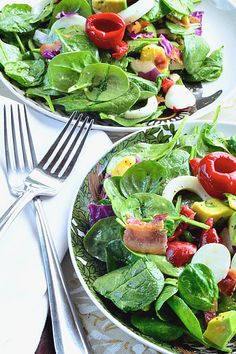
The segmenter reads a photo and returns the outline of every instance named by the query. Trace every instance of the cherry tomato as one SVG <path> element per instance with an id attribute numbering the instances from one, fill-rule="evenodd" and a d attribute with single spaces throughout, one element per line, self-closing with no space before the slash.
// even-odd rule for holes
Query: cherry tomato
<path id="1" fill-rule="evenodd" d="M 178 267 L 186 265 L 191 259 L 194 254 L 195 254 L 197 250 L 197 246 L 190 243 L 188 242 L 174 241 L 169 243 L 168 242 L 168 247 L 166 253 L 167 260 L 175 266 Z"/>

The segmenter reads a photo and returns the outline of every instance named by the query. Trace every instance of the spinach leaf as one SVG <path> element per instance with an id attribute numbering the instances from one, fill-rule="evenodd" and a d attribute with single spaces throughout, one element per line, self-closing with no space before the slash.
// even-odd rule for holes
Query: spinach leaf
<path id="1" fill-rule="evenodd" d="M 108 218 L 101 219 L 94 224 L 87 233 L 83 241 L 84 246 L 88 253 L 94 257 L 106 263 L 106 247 L 111 240 L 120 239 L 122 236 L 124 229 L 117 222 L 115 217 L 106 217 Z"/>
<path id="2" fill-rule="evenodd" d="M 78 51 L 80 52 L 68 53 L 62 53 L 54 57 L 49 63 L 47 73 L 48 77 L 49 85 L 52 89 L 63 92 L 68 92 L 68 89 L 79 80 L 80 75 L 83 69 L 88 65 L 92 63 L 96 63 L 97 61 L 91 53 L 87 51 Z"/>
<path id="3" fill-rule="evenodd" d="M 166 21 L 165 24 L 166 26 L 172 34 L 174 34 L 182 36 L 195 34 L 196 29 L 199 28 L 199 24 L 192 24 L 187 28 L 169 21 Z"/>
<path id="4" fill-rule="evenodd" d="M 152 316 L 143 314 L 135 314 L 131 316 L 131 322 L 134 327 L 138 328 L 139 331 L 144 334 L 159 340 L 162 340 L 167 342 L 171 342 L 177 339 L 183 335 L 184 331 L 181 327 L 175 324 L 163 321 Z"/>
<path id="5" fill-rule="evenodd" d="M 164 188 L 167 183 L 172 179 L 179 176 L 190 175 L 189 164 L 189 158 L 190 156 L 188 152 L 184 150 L 180 149 L 174 149 L 168 154 L 157 162 L 160 166 L 165 172 L 163 176 L 163 181 L 162 188 Z M 164 191 L 161 188 L 160 192 Z"/>
<path id="6" fill-rule="evenodd" d="M 0 65 L 4 66 L 9 62 L 14 62 L 21 61 L 22 59 L 22 55 L 18 47 L 14 46 L 15 45 L 8 44 L 4 42 L 0 39 Z"/>
<path id="7" fill-rule="evenodd" d="M 194 9 L 192 0 L 162 0 L 165 5 L 170 8 L 171 11 L 173 11 L 177 12 L 182 15 L 189 15 L 193 10 Z"/>
<path id="8" fill-rule="evenodd" d="M 179 297 L 175 295 L 172 296 L 172 297 L 167 300 L 167 303 L 176 314 L 192 336 L 201 342 L 201 343 L 206 344 L 203 337 L 201 326 L 199 321 L 193 312 L 184 301 L 184 300 Z"/>
<path id="9" fill-rule="evenodd" d="M 139 118 L 129 119 L 125 118 L 124 115 L 124 114 L 117 115 L 111 114 L 100 113 L 100 118 L 103 120 L 111 120 L 121 125 L 126 127 L 139 126 L 141 125 L 142 126 L 144 122 L 158 118 L 163 112 L 165 110 L 165 106 L 159 106 L 154 114 Z M 140 93 L 140 99 L 143 94 L 142 90 Z"/>
<path id="10" fill-rule="evenodd" d="M 144 17 L 144 19 L 150 22 L 155 22 L 159 20 L 160 20 L 169 13 L 171 12 L 171 9 L 167 6 L 166 6 L 164 2 L 159 0 L 155 0 L 155 3 L 153 7 Z"/>
<path id="11" fill-rule="evenodd" d="M 103 296 L 111 300 L 117 307 L 126 312 L 141 310 L 153 302 L 158 296 L 162 290 L 164 285 L 164 278 L 162 274 L 158 269 L 154 263 L 141 259 L 133 264 L 115 270 L 96 279 L 94 283 L 94 289 Z"/>
<path id="12" fill-rule="evenodd" d="M 50 23 L 51 26 L 57 19 L 56 20 L 56 16 L 57 14 L 63 11 L 66 13 L 78 13 L 82 16 L 87 18 L 89 16 L 92 14 L 92 10 L 90 5 L 88 1 L 86 0 L 63 0 L 54 6 L 54 9 L 52 15 L 52 19 Z"/>
<path id="13" fill-rule="evenodd" d="M 157 317 L 159 317 L 162 321 L 163 319 L 163 318 L 160 313 L 160 311 L 162 307 L 167 301 L 169 299 L 178 292 L 178 288 L 175 286 L 167 284 L 168 285 L 165 285 L 161 293 L 157 299 L 155 303 L 155 309 Z"/>
<path id="14" fill-rule="evenodd" d="M 40 60 L 35 60 L 19 61 L 14 63 L 8 62 L 5 66 L 5 73 L 11 78 L 18 82 L 21 86 L 28 87 L 39 85 L 42 82 L 44 73 L 45 73 L 45 64 L 43 60 L 39 59 Z"/>
<path id="15" fill-rule="evenodd" d="M 231 311 L 232 310 L 236 311 L 236 302 L 235 295 L 234 295 L 231 297 L 221 294 L 219 301 L 219 307 L 218 309 L 220 313 L 223 312 Z"/>
<path id="16" fill-rule="evenodd" d="M 142 78 L 130 73 L 127 73 L 128 77 L 131 82 L 133 82 L 139 87 L 140 91 L 140 99 L 142 99 L 143 100 L 158 94 L 158 89 L 155 83 L 152 82 L 148 80 Z"/>
<path id="17" fill-rule="evenodd" d="M 124 196 L 127 197 L 135 193 L 143 192 L 148 193 L 148 192 L 153 193 L 159 194 L 159 193 L 162 188 L 163 181 L 165 181 L 167 173 L 165 167 L 161 166 L 161 164 L 155 161 L 146 160 L 141 162 L 130 167 L 125 173 L 122 177 L 120 183 L 121 190 Z"/>
<path id="18" fill-rule="evenodd" d="M 227 145 L 227 149 L 232 155 L 236 156 L 236 136 L 233 136 L 227 139 L 225 139 Z"/>
<path id="19" fill-rule="evenodd" d="M 13 4 L 11 5 L 5 5 L 2 9 L 0 15 L 0 30 L 4 31 L 5 32 L 13 32 L 22 33 L 31 31 L 34 29 L 31 23 L 32 17 L 33 19 L 32 12 L 32 7 L 26 4 Z"/>
<path id="20" fill-rule="evenodd" d="M 140 220 L 152 220 L 155 215 L 163 214 L 167 214 L 170 216 L 179 216 L 175 208 L 172 203 L 163 197 L 152 193 L 136 193 L 126 199 L 120 207 L 120 213 L 124 222 L 126 222 L 126 217 L 132 216 Z"/>
<path id="21" fill-rule="evenodd" d="M 56 93 L 52 91 L 54 90 L 46 90 L 43 86 L 41 87 L 36 87 L 27 89 L 26 94 L 27 96 L 32 97 L 40 97 L 44 99 L 48 105 L 51 111 L 52 112 L 56 111 L 55 110 L 51 100 L 51 95 L 55 94 Z M 58 95 L 58 91 L 56 94 Z"/>
<path id="22" fill-rule="evenodd" d="M 87 112 L 92 111 L 108 113 L 119 114 L 123 113 L 130 109 L 135 103 L 139 99 L 140 91 L 136 84 L 130 83 L 130 88 L 128 92 L 127 92 L 125 96 L 121 96 L 110 101 L 97 103 L 92 101 L 88 100 L 85 94 L 77 93 L 73 94 L 54 100 L 54 103 L 60 105 L 64 106 L 66 111 L 70 112 L 73 111 L 83 111 Z"/>
<path id="23" fill-rule="evenodd" d="M 126 73 L 120 68 L 114 65 L 104 63 L 88 64 L 82 71 L 78 81 L 74 86 L 70 87 L 69 92 L 84 88 L 85 94 L 89 100 L 101 102 L 108 101 L 112 100 L 126 93 L 129 87 L 129 81 Z"/>
<path id="24" fill-rule="evenodd" d="M 104 188 L 106 193 L 112 204 L 112 207 L 115 214 L 120 218 L 121 218 L 120 210 L 122 205 L 125 200 L 124 196 L 121 194 L 120 185 L 120 177 L 116 177 L 118 176 L 114 177 L 108 178 L 104 180 Z"/>
<path id="25" fill-rule="evenodd" d="M 169 153 L 173 149 L 180 137 L 185 123 L 186 119 L 183 119 L 177 131 L 174 136 L 169 142 L 165 143 L 158 144 L 138 143 L 134 145 L 130 146 L 123 150 L 115 154 L 111 159 L 107 167 L 107 172 L 110 173 L 122 159 L 128 156 L 134 156 L 142 160 L 148 159 L 153 160 L 158 160 Z"/>
<path id="26" fill-rule="evenodd" d="M 111 241 L 107 244 L 106 249 L 106 255 L 107 271 L 110 272 L 127 264 L 132 264 L 136 262 L 140 257 L 136 256 L 133 252 L 131 252 L 124 246 L 123 242 L 120 238 Z"/>
<path id="27" fill-rule="evenodd" d="M 63 29 L 55 29 L 55 31 L 56 35 L 55 40 L 60 40 L 60 41 L 62 45 L 62 52 L 66 53 L 67 52 L 74 52 L 83 51 L 90 52 L 94 57 L 98 59 L 99 57 L 97 47 L 89 39 L 85 32 L 78 26 L 73 26 Z"/>
<path id="28" fill-rule="evenodd" d="M 210 56 L 205 59 L 200 67 L 197 71 L 192 73 L 191 75 L 187 75 L 185 76 L 185 80 L 190 82 L 207 81 L 213 81 L 217 79 L 221 74 L 223 70 L 223 47 L 222 47 L 212 52 Z"/>
<path id="29" fill-rule="evenodd" d="M 214 308 L 215 302 L 218 298 L 218 287 L 213 273 L 208 267 L 203 264 L 188 264 L 180 275 L 178 283 L 178 289 L 180 294 L 182 298 L 188 305 L 197 310 L 207 311 Z"/>
<path id="30" fill-rule="evenodd" d="M 202 37 L 195 35 L 189 35 L 184 37 L 184 38 L 183 60 L 186 71 L 190 74 L 192 74 L 198 71 L 202 65 L 208 54 L 210 49 L 208 43 Z"/>
<path id="31" fill-rule="evenodd" d="M 158 268 L 163 274 L 168 275 L 172 277 L 178 278 L 183 270 L 185 268 L 181 267 L 176 267 L 171 264 L 164 255 L 153 255 L 149 254 L 151 255 L 146 255 L 146 258 L 154 263 L 155 263 Z"/>

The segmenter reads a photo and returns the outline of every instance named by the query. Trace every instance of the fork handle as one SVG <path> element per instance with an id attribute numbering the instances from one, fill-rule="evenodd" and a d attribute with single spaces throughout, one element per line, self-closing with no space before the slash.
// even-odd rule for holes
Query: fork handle
<path id="1" fill-rule="evenodd" d="M 18 198 L 4 213 L 0 218 L 0 238 L 14 220 L 15 218 L 24 207 L 25 206 L 35 197 L 37 193 L 35 189 L 27 188 Z"/>
<path id="2" fill-rule="evenodd" d="M 33 200 L 36 210 L 38 218 L 38 222 L 39 236 L 44 267 L 48 290 L 48 294 L 51 317 L 54 342 L 56 353 L 61 354 L 69 354 L 73 353 L 90 354 L 92 353 L 89 343 L 87 342 L 85 333 L 82 325 L 77 315 L 66 285 L 58 258 L 45 215 L 40 198 L 38 197 Z"/>

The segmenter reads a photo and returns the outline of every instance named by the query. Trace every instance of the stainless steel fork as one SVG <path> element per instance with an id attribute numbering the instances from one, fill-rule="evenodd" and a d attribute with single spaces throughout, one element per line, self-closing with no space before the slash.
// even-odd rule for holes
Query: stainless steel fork
<path id="1" fill-rule="evenodd" d="M 40 197 L 35 197 L 33 201 L 38 219 L 37 225 L 39 232 L 39 237 L 46 279 L 47 285 L 50 310 L 52 322 L 53 336 L 56 353 L 61 354 L 69 354 L 80 353 L 87 354 L 91 353 L 91 349 L 87 340 L 81 323 L 78 317 L 68 291 L 63 275 L 47 222 Z M 28 122 L 26 109 L 23 105 L 23 112 L 18 104 L 17 109 L 17 115 L 14 117 L 12 105 L 7 115 L 7 110 L 4 106 L 4 132 L 6 163 L 8 175 L 8 181 L 11 192 L 16 196 L 22 195 L 25 191 L 25 187 L 24 180 L 30 172 L 36 165 L 36 158 L 31 134 Z M 74 158 L 76 159 L 81 148 L 91 127 L 92 122 L 88 128 L 81 143 L 74 154 Z M 74 113 L 70 120 L 59 137 L 53 145 L 56 146 L 68 128 L 71 120 L 76 117 Z M 66 140 L 54 159 L 58 158 L 67 142 Z M 75 140 L 80 135 L 87 121 L 87 119 L 77 134 Z M 41 161 L 41 165 L 48 158 L 49 154 L 46 154 L 46 158 Z M 76 128 L 72 128 L 70 133 L 71 137 Z M 63 177 L 64 179 L 67 175 L 68 171 Z M 80 123 L 78 119 L 76 126 Z M 71 164 L 69 170 L 73 169 Z M 72 144 L 76 144 L 74 140 Z"/>

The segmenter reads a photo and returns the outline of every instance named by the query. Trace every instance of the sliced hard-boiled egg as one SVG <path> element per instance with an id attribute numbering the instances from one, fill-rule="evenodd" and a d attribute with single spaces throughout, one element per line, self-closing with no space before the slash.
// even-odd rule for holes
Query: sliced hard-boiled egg
<path id="1" fill-rule="evenodd" d="M 167 107 L 168 108 L 176 110 L 182 110 L 195 105 L 196 101 L 196 99 L 192 92 L 183 85 L 174 84 L 168 91 L 165 97 L 165 103 Z"/>
<path id="2" fill-rule="evenodd" d="M 158 108 L 158 104 L 157 100 L 155 96 L 151 96 L 147 101 L 147 103 L 145 106 L 135 110 L 127 111 L 124 115 L 125 118 L 127 119 L 131 119 L 147 117 L 156 112 L 157 108 Z"/>
<path id="3" fill-rule="evenodd" d="M 236 253 L 235 253 L 232 259 L 231 264 L 231 268 L 236 270 Z"/>
<path id="4" fill-rule="evenodd" d="M 129 7 L 125 9 L 120 12 L 119 13 L 119 14 L 124 20 L 126 24 L 127 25 L 128 25 L 136 21 L 142 17 L 147 13 L 153 8 L 155 4 L 155 0 L 138 0 L 133 5 L 127 6 Z"/>
<path id="5" fill-rule="evenodd" d="M 195 193 L 200 196 L 202 200 L 207 200 L 211 198 L 203 188 L 198 180 L 198 178 L 193 176 L 180 176 L 171 180 L 165 187 L 163 193 L 163 197 L 171 201 L 172 201 L 174 197 L 179 191 L 183 190 L 187 190 Z"/>
<path id="6" fill-rule="evenodd" d="M 126 156 L 120 161 L 119 161 L 115 167 L 110 173 L 112 177 L 115 176 L 122 176 L 128 169 L 129 168 L 136 163 L 136 158 L 133 156 Z"/>
<path id="7" fill-rule="evenodd" d="M 210 268 L 214 275 L 217 282 L 217 283 L 224 279 L 227 275 L 230 268 L 231 260 L 230 252 L 229 251 L 225 245 L 218 243 L 209 243 L 199 248 L 197 252 L 194 255 L 191 261 L 191 263 L 195 263 L 193 264 L 199 263 L 203 264 Z"/>

